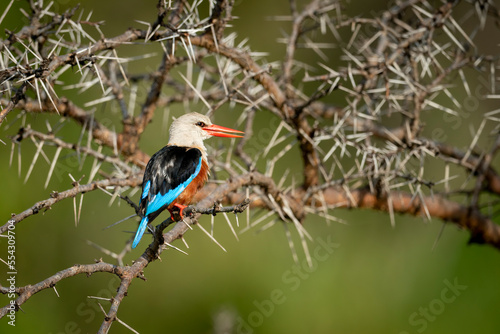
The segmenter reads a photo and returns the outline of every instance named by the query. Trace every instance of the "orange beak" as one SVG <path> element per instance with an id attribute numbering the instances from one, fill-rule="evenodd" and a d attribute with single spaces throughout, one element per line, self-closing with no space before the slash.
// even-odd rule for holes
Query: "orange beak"
<path id="1" fill-rule="evenodd" d="M 239 133 L 243 134 L 243 132 L 229 128 L 224 127 L 217 125 L 211 125 L 201 128 L 204 130 L 209 134 L 213 136 L 222 137 L 238 138 L 242 138 L 244 136 L 233 134 L 231 133 Z"/>

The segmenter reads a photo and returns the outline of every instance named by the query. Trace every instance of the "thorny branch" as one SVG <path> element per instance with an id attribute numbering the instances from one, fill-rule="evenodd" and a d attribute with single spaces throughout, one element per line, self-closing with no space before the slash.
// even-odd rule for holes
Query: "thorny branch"
<path id="1" fill-rule="evenodd" d="M 159 224 L 156 230 L 160 232 L 160 238 L 156 238 L 139 260 L 135 262 L 133 266 L 118 266 L 102 262 L 101 260 L 94 264 L 82 265 L 76 265 L 61 271 L 42 281 L 33 285 L 16 288 L 15 292 L 19 297 L 15 300 L 16 311 L 32 296 L 42 290 L 55 287 L 61 280 L 81 274 L 85 274 L 90 275 L 97 272 L 107 272 L 117 275 L 121 281 L 117 296 L 113 300 L 112 307 L 105 320 L 102 326 L 109 326 L 115 319 L 118 307 L 132 279 L 136 277 L 142 277 L 142 270 L 151 262 L 157 259 L 160 254 L 168 247 L 168 244 L 178 238 L 182 237 L 182 233 L 176 231 L 175 238 L 172 235 L 172 233 L 163 235 L 161 233 L 169 224 Z M 202 214 L 215 214 L 218 212 L 231 212 L 240 213 L 245 210 L 250 202 L 246 200 L 241 203 L 230 208 L 215 209 L 213 208 L 206 208 L 188 207 L 190 215 L 197 215 L 191 219 L 193 225 L 196 221 L 198 216 Z M 0 309 L 0 317 L 5 316 L 9 311 L 8 305 Z M 0 292 L 4 294 L 9 293 L 9 289 L 4 287 L 0 287 Z M 186 229 L 180 229 L 184 234 Z M 169 218 L 170 223 L 174 222 Z M 184 222 L 180 224 L 185 226 Z"/>
<path id="2" fill-rule="evenodd" d="M 290 0 L 289 33 L 277 41 L 284 44 L 285 57 L 281 62 L 268 63 L 230 32 L 234 1 L 219 0 L 210 3 L 210 14 L 204 18 L 196 6 L 183 1 L 158 1 L 155 20 L 129 29 L 114 37 L 105 37 L 100 28 L 101 22 L 93 22 L 75 7 L 59 13 L 37 1 L 30 1 L 31 11 L 29 22 L 0 41 L 0 125 L 12 141 L 11 162 L 16 148 L 20 167 L 21 148 L 30 145 L 36 149 L 24 182 L 44 160 L 49 166 L 46 187 L 65 153 L 92 159 L 89 182 L 73 181 L 71 189 L 54 193 L 21 213 L 13 214 L 0 229 L 5 234 L 10 223 L 19 224 L 26 218 L 53 207 L 58 202 L 100 189 L 133 205 L 133 196 L 142 182 L 142 171 L 150 156 L 141 149 L 140 140 L 153 120 L 162 119 L 158 109 L 182 104 L 190 110 L 204 109 L 211 115 L 223 114 L 223 106 L 229 104 L 246 134 L 232 149 L 211 149 L 213 179 L 197 195 L 189 217 L 165 233 L 165 228 L 175 222 L 170 218 L 157 226 L 152 243 L 131 266 L 121 265 L 122 258 L 130 251 L 130 239 L 117 259 L 119 266 L 100 262 L 70 267 L 36 284 L 17 288 L 16 310 L 35 293 L 54 286 L 62 280 L 83 273 L 106 272 L 119 276 L 120 284 L 98 332 L 106 333 L 117 318 L 118 310 L 134 278 L 143 278 L 143 269 L 195 225 L 200 215 L 244 211 L 247 205 L 274 213 L 272 219 L 294 224 L 309 262 L 307 218 L 314 215 L 330 220 L 339 208 L 371 209 L 386 212 L 394 226 L 397 213 L 450 222 L 470 232 L 470 242 L 488 244 L 500 250 L 500 226 L 494 222 L 499 213 L 500 179 L 498 168 L 500 145 L 500 111 L 489 111 L 487 101 L 499 98 L 499 56 L 485 54 L 478 42 L 488 19 L 499 20 L 499 11 L 490 1 L 486 7 L 483 1 L 449 2 L 437 6 L 425 0 L 402 0 L 384 12 L 365 17 L 344 15 L 342 3 L 334 0 L 313 0 L 302 8 Z M 139 50 L 136 57 L 120 58 L 124 44 L 140 49 L 144 46 L 157 47 L 158 58 Z M 62 89 L 83 93 L 95 86 L 100 87 L 100 94 L 93 100 L 81 102 Z M 155 68 L 131 75 L 128 63 L 148 57 Z M 47 116 L 47 131 L 31 125 L 32 114 Z M 62 126 L 80 134 L 77 141 L 60 134 Z M 95 109 L 103 104 L 112 116 Z M 460 17 L 460 13 L 472 10 L 476 14 Z M 338 49 L 341 56 L 337 59 L 330 49 Z M 457 138 L 453 132 L 471 133 Z M 249 228 L 261 224 L 258 218 Z M 271 130 L 267 140 L 262 133 Z"/>

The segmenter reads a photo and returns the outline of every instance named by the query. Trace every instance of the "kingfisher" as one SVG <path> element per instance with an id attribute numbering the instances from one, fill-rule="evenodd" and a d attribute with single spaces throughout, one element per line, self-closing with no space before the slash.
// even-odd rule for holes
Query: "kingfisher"
<path id="1" fill-rule="evenodd" d="M 141 239 L 149 223 L 153 221 L 160 213 L 166 209 L 172 214 L 174 208 L 179 209 L 179 214 L 183 219 L 183 211 L 191 201 L 195 195 L 203 186 L 208 179 L 209 169 L 206 149 L 203 141 L 213 136 L 239 138 L 243 132 L 213 124 L 207 116 L 192 111 L 174 120 L 169 130 L 169 140 L 167 145 L 153 155 L 147 164 L 144 174 L 139 208 L 139 212 L 143 217 L 136 232 L 132 247 L 136 247 Z"/>

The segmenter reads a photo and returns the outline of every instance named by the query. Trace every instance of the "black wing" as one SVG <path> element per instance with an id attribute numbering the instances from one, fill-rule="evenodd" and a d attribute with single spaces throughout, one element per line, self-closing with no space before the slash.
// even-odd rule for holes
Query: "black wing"
<path id="1" fill-rule="evenodd" d="M 198 174 L 201 167 L 201 162 L 202 154 L 199 149 L 193 148 L 174 146 L 165 146 L 152 156 L 146 167 L 143 182 L 140 208 L 144 215 L 149 215 L 154 214 L 153 219 L 170 204 L 172 203 L 194 178 Z"/>

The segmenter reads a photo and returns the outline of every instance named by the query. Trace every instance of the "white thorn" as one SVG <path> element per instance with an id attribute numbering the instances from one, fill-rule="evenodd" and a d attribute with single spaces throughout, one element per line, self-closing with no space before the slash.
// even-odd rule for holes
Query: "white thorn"
<path id="1" fill-rule="evenodd" d="M 228 215 L 224 212 L 223 213 L 223 214 L 233 234 L 238 241 L 239 241 L 239 239 L 236 232 L 235 231 L 229 219 Z"/>
<path id="2" fill-rule="evenodd" d="M 178 251 L 186 255 L 190 255 L 188 253 L 182 250 L 177 247 L 172 245 L 169 243 L 165 241 L 164 244 L 165 244 L 173 249 Z"/>
<path id="3" fill-rule="evenodd" d="M 47 187 L 53 172 L 58 158 L 62 148 L 60 145 L 57 149 L 55 154 L 51 165 L 49 171 L 44 187 L 46 189 Z"/>
<path id="4" fill-rule="evenodd" d="M 225 252 L 227 252 L 225 248 L 212 236 L 201 226 L 202 225 L 198 223 L 194 224 L 197 225 L 211 240 L 215 243 Z"/>

